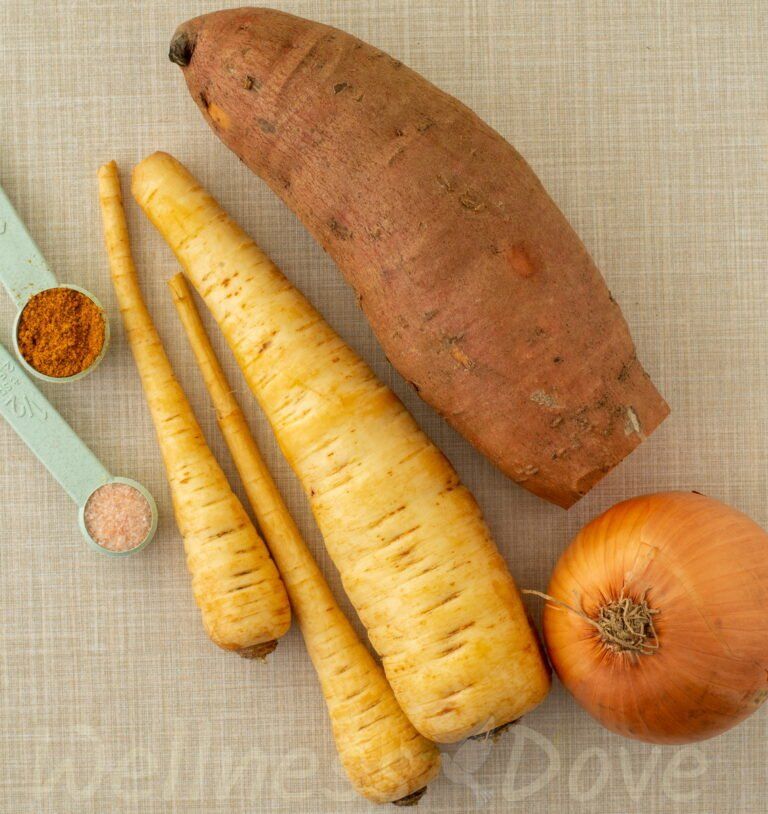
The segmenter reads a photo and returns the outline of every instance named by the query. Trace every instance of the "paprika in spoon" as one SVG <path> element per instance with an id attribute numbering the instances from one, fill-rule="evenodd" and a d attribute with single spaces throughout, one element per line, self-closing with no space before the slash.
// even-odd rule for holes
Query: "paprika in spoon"
<path id="1" fill-rule="evenodd" d="M 40 373 L 53 378 L 61 378 L 74 376 L 89 368 L 100 355 L 105 339 L 105 319 L 101 308 L 89 297 L 76 289 L 62 286 L 43 290 L 32 296 L 22 310 L 18 323 L 16 336 L 18 350 L 28 364 Z"/>

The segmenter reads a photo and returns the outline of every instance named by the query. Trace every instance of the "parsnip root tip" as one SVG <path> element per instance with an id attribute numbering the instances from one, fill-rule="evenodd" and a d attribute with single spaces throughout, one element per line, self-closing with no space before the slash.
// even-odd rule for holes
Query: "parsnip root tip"
<path id="1" fill-rule="evenodd" d="M 398 800 L 393 801 L 393 805 L 400 807 L 416 807 L 427 791 L 427 786 L 425 786 Z"/>
<path id="2" fill-rule="evenodd" d="M 478 741 L 491 740 L 495 743 L 513 726 L 523 719 L 519 718 L 512 721 L 510 721 L 485 732 L 470 736 L 467 740 Z"/>
<path id="3" fill-rule="evenodd" d="M 271 641 L 265 642 L 248 647 L 242 648 L 236 651 L 238 655 L 242 658 L 250 660 L 258 660 L 263 662 L 276 648 L 278 643 L 276 639 Z"/>

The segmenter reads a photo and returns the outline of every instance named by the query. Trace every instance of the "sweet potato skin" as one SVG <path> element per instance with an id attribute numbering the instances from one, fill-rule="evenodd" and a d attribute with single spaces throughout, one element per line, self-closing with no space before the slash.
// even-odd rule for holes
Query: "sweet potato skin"
<path id="1" fill-rule="evenodd" d="M 339 30 L 270 9 L 239 9 L 204 15 L 180 26 L 171 44 L 171 58 L 181 65 L 190 91 L 217 135 L 280 196 L 339 265 L 394 367 L 460 432 L 503 471 L 530 491 L 564 507 L 572 505 L 658 426 L 669 410 L 637 359 L 626 322 L 588 252 L 523 158 L 496 132 L 469 109 L 387 54 Z"/>

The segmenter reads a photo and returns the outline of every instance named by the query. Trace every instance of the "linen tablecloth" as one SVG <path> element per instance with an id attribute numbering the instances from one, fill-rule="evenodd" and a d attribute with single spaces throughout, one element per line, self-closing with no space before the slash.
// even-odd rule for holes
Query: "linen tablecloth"
<path id="1" fill-rule="evenodd" d="M 182 0 L 1 0 L 0 10 L 0 180 L 62 281 L 79 283 L 99 295 L 112 317 L 113 345 L 99 370 L 78 383 L 42 387 L 49 398 L 112 471 L 143 481 L 156 496 L 162 514 L 157 540 L 135 559 L 112 560 L 88 550 L 78 532 L 73 505 L 6 425 L 0 425 L 0 808 L 3 814 L 50 812 L 360 812 L 372 809 L 351 790 L 338 765 L 318 684 L 295 627 L 263 666 L 220 652 L 206 639 L 193 599 L 153 431 L 109 284 L 94 178 L 99 164 L 114 157 L 125 171 L 155 148 L 171 151 L 191 168 L 403 400 L 474 491 L 519 585 L 543 589 L 559 553 L 582 524 L 620 499 L 655 490 L 696 489 L 726 501 L 768 526 L 768 438 L 768 7 L 763 0 L 483 0 L 368 2 L 274 0 L 283 9 L 341 27 L 387 50 L 475 109 L 523 153 L 594 255 L 630 324 L 640 358 L 670 403 L 673 413 L 657 433 L 568 513 L 516 488 L 439 419 L 389 367 L 335 267 L 289 211 L 209 131 L 165 52 L 176 24 L 217 4 Z M 667 749 L 624 740 L 598 727 L 556 683 L 549 700 L 497 743 L 446 747 L 443 772 L 419 807 L 422 812 L 588 811 L 592 814 L 765 811 L 768 717 L 764 711 L 716 741 Z M 144 291 L 176 370 L 220 461 L 240 488 L 164 283 L 177 267 L 158 235 L 129 200 L 129 218 Z M 351 613 L 302 495 L 217 331 L 211 333 L 285 497 L 329 579 Z M 0 300 L 0 339 L 8 345 L 14 309 L 5 295 Z"/>

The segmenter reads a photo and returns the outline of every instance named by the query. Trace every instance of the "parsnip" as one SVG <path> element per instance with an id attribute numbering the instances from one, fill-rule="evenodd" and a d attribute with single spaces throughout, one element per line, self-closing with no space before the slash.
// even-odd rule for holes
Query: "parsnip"
<path id="1" fill-rule="evenodd" d="M 545 698 L 550 678 L 512 578 L 493 543 L 477 505 L 444 456 L 419 429 L 396 396 L 383 385 L 261 251 L 175 159 L 158 152 L 135 167 L 132 190 L 137 201 L 164 236 L 221 327 L 288 460 L 302 482 L 329 551 L 383 665 L 398 702 L 419 732 L 432 740 L 448 742 L 501 726 L 521 716 Z"/>
<path id="2" fill-rule="evenodd" d="M 98 178 L 105 237 L 112 278 L 128 340 L 134 356 L 151 413 L 171 489 L 177 525 L 183 537 L 194 596 L 201 611 L 205 629 L 216 645 L 248 657 L 267 655 L 290 626 L 290 609 L 285 589 L 264 544 L 207 445 L 192 410 L 172 370 L 151 317 L 142 298 L 131 253 L 117 166 L 112 162 L 100 168 Z"/>
<path id="3" fill-rule="evenodd" d="M 387 802 L 420 795 L 427 783 L 438 773 L 440 760 L 436 746 L 418 734 L 398 705 L 382 671 L 347 620 L 299 532 L 271 476 L 212 347 L 183 276 L 179 274 L 169 281 L 175 305 L 216 410 L 218 422 L 228 445 L 263 534 L 281 574 L 323 692 L 330 715 L 337 750 L 348 777 L 359 793 L 375 802 Z"/>

